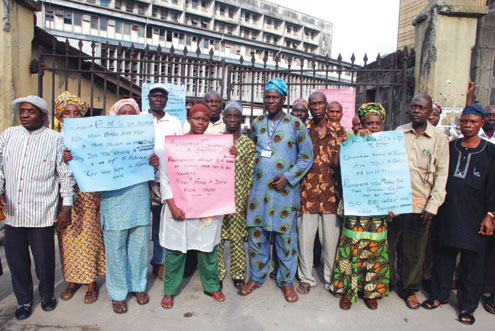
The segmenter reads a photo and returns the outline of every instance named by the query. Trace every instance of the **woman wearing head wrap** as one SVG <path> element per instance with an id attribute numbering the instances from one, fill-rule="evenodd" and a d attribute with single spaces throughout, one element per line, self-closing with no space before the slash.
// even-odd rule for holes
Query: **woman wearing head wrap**
<path id="1" fill-rule="evenodd" d="M 219 247 L 219 259 L 218 268 L 221 283 L 225 277 L 226 272 L 224 258 L 224 246 L 226 240 L 230 240 L 230 273 L 236 289 L 243 285 L 247 270 L 244 248 L 244 240 L 247 236 L 245 212 L 247 200 L 249 192 L 254 163 L 255 145 L 247 136 L 241 135 L 242 113 L 242 106 L 238 102 L 230 101 L 226 105 L 222 115 L 226 128 L 225 134 L 232 134 L 234 139 L 235 171 L 235 197 L 236 213 L 224 216 L 223 222 L 221 240 Z"/>
<path id="2" fill-rule="evenodd" d="M 218 245 L 220 241 L 223 215 L 185 220 L 185 213 L 175 204 L 174 197 L 170 183 L 166 163 L 160 167 L 160 182 L 162 202 L 164 206 L 162 209 L 160 243 L 165 249 L 164 284 L 164 295 L 160 305 L 166 309 L 173 308 L 174 298 L 178 293 L 183 277 L 187 251 L 192 250 L 197 251 L 197 255 L 200 278 L 205 294 L 220 302 L 224 301 L 225 297 L 220 288 L 218 269 Z M 195 104 L 190 110 L 187 119 L 191 127 L 189 134 L 204 134 L 210 122 L 208 108 L 202 104 Z"/>
<path id="3" fill-rule="evenodd" d="M 308 117 L 309 108 L 308 107 L 308 102 L 303 99 L 296 99 L 293 104 L 292 106 L 291 115 L 292 115 L 300 119 L 304 123 L 307 121 Z"/>
<path id="4" fill-rule="evenodd" d="M 438 125 L 440 118 L 441 112 L 442 114 L 442 109 L 439 103 L 439 102 L 434 100 L 432 103 L 432 106 L 433 110 L 428 120 L 429 121 L 431 125 L 436 126 Z"/>
<path id="5" fill-rule="evenodd" d="M 377 299 L 389 294 L 389 273 L 387 239 L 387 222 L 390 221 L 390 216 L 360 216 L 344 215 L 342 226 L 342 232 L 334 264 L 333 283 L 331 287 L 332 292 L 341 294 L 342 296 L 339 304 L 341 309 L 348 310 L 358 298 L 358 293 L 362 291 L 366 306 L 370 309 L 377 309 Z M 364 128 L 358 132 L 363 135 L 382 131 L 383 125 L 386 119 L 386 111 L 380 103 L 367 103 L 359 107 L 358 114 Z M 362 139 L 358 137 L 352 139 Z M 392 212 L 388 213 L 393 216 Z"/>
<path id="6" fill-rule="evenodd" d="M 98 276 L 105 274 L 105 252 L 101 227 L 99 217 L 99 193 L 82 193 L 76 184 L 71 216 L 71 225 L 58 232 L 60 255 L 62 270 L 65 281 L 69 283 L 68 287 L 61 294 L 61 300 L 70 300 L 76 291 L 84 284 L 89 284 L 84 300 L 86 304 L 94 303 L 98 298 L 96 283 Z M 82 118 L 89 108 L 85 101 L 69 92 L 66 92 L 56 98 L 54 115 L 63 125 L 63 120 L 67 118 Z M 65 154 L 71 152 L 66 149 Z"/>
<path id="7" fill-rule="evenodd" d="M 108 295 L 112 301 L 112 306 L 115 313 L 127 313 L 127 306 L 125 300 L 129 292 L 133 293 L 139 305 L 143 305 L 149 303 L 149 296 L 146 292 L 149 226 L 150 222 L 150 194 L 147 181 L 120 189 L 100 192 L 100 216 L 103 234 L 107 267 L 106 280 Z M 114 104 L 110 113 L 117 115 L 140 115 L 140 110 L 136 102 L 132 99 L 123 99 Z M 152 154 L 149 159 L 149 164 L 157 168 L 159 163 L 158 155 Z"/>

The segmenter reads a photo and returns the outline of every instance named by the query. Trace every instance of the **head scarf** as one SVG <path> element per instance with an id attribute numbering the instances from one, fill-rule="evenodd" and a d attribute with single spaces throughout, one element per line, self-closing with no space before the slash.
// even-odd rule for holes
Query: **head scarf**
<path id="1" fill-rule="evenodd" d="M 295 106 L 297 104 L 302 104 L 306 109 L 307 110 L 309 111 L 309 106 L 307 101 L 303 99 L 296 99 L 293 104 L 292 106 Z"/>
<path id="2" fill-rule="evenodd" d="M 80 111 L 82 116 L 84 116 L 89 108 L 89 104 L 85 101 L 77 96 L 66 91 L 57 97 L 55 101 L 55 107 L 54 114 L 56 118 L 60 120 L 63 116 L 63 111 L 67 105 L 76 105 Z"/>
<path id="3" fill-rule="evenodd" d="M 48 127 L 49 123 L 49 113 L 48 106 L 45 100 L 39 97 L 39 96 L 30 95 L 28 96 L 23 98 L 19 98 L 15 100 L 11 103 L 11 108 L 14 113 L 19 113 L 21 103 L 29 103 L 33 105 L 38 108 L 41 112 L 48 115 L 46 120 L 44 121 L 44 125 Z"/>
<path id="4" fill-rule="evenodd" d="M 137 103 L 133 98 L 129 98 L 127 99 L 122 99 L 118 101 L 113 105 L 109 111 L 109 115 L 118 115 L 119 110 L 123 107 L 123 106 L 128 105 L 132 106 L 136 111 L 137 114 L 141 114 L 139 113 L 141 112 Z"/>
<path id="5" fill-rule="evenodd" d="M 189 111 L 189 117 L 192 117 L 192 115 L 198 112 L 202 112 L 208 116 L 209 116 L 209 110 L 207 106 L 201 103 L 200 103 L 192 106 Z"/>
<path id="6" fill-rule="evenodd" d="M 442 113 L 442 109 L 438 101 L 433 100 L 432 103 L 433 108 L 435 109 L 435 108 L 441 113 Z"/>
<path id="7" fill-rule="evenodd" d="M 468 115 L 470 114 L 478 116 L 484 119 L 485 115 L 485 113 L 482 107 L 478 104 L 472 104 L 474 105 L 469 105 L 465 107 L 463 111 L 461 116 Z"/>
<path id="8" fill-rule="evenodd" d="M 266 85 L 265 92 L 266 90 L 270 90 L 272 89 L 277 91 L 283 96 L 287 96 L 288 94 L 288 88 L 284 81 L 280 78 L 274 78 L 266 83 Z"/>
<path id="9" fill-rule="evenodd" d="M 241 114 L 242 115 L 243 110 L 242 106 L 239 102 L 235 101 L 231 101 L 227 102 L 223 111 L 222 110 L 222 115 L 224 115 L 225 111 L 229 109 L 234 109 L 238 110 Z"/>
<path id="10" fill-rule="evenodd" d="M 382 121 L 382 123 L 385 123 L 386 117 L 386 112 L 384 108 L 380 103 L 376 103 L 372 102 L 373 103 L 366 103 L 361 106 L 358 110 L 358 114 L 359 118 L 362 122 L 366 119 L 371 116 L 378 116 Z"/>

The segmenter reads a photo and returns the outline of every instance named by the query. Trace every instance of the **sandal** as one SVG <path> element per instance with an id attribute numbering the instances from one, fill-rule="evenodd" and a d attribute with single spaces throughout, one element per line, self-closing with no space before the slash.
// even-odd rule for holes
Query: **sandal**
<path id="1" fill-rule="evenodd" d="M 352 304 L 352 302 L 344 295 L 343 294 L 339 302 L 339 307 L 343 310 L 349 310 L 351 308 Z"/>
<path id="2" fill-rule="evenodd" d="M 209 296 L 213 297 L 216 301 L 221 302 L 225 301 L 225 296 L 222 291 L 210 292 L 203 291 L 208 296 Z"/>
<path id="3" fill-rule="evenodd" d="M 475 319 L 473 315 L 473 313 L 469 313 L 466 311 L 461 311 L 459 315 L 458 321 L 462 323 L 467 325 L 471 325 L 475 323 Z"/>
<path id="4" fill-rule="evenodd" d="M 138 304 L 140 305 L 144 305 L 148 303 L 150 299 L 148 294 L 145 292 L 134 292 L 134 297 L 135 295 Z"/>
<path id="5" fill-rule="evenodd" d="M 240 289 L 241 287 L 241 286 L 245 285 L 245 281 L 242 279 L 233 279 L 234 286 L 236 289 Z"/>
<path id="6" fill-rule="evenodd" d="M 122 314 L 127 312 L 127 308 L 126 303 L 127 302 L 123 301 L 112 300 L 112 303 L 113 311 L 118 314 Z"/>
<path id="7" fill-rule="evenodd" d="M 429 300 L 425 300 L 420 306 L 428 310 L 432 310 L 437 308 L 441 305 L 449 304 L 448 303 L 448 299 L 446 300 L 441 301 L 432 299 L 427 299 Z"/>
<path id="8" fill-rule="evenodd" d="M 491 295 L 491 296 L 485 299 L 484 307 L 486 311 L 492 314 L 495 314 L 495 296 Z"/>
<path id="9" fill-rule="evenodd" d="M 60 298 L 65 301 L 67 301 L 71 299 L 77 291 L 82 285 L 81 284 L 71 283 L 70 283 L 66 289 L 66 290 L 62 292 Z"/>
<path id="10" fill-rule="evenodd" d="M 364 298 L 365 305 L 371 310 L 376 310 L 378 307 L 377 299 L 375 298 L 370 298 L 372 299 L 366 298 Z"/>
<path id="11" fill-rule="evenodd" d="M 406 302 L 407 307 L 414 310 L 419 308 L 420 306 L 420 304 L 416 296 L 414 294 L 406 298 L 405 302 Z"/>
<path id="12" fill-rule="evenodd" d="M 161 304 L 162 308 L 166 309 L 170 309 L 172 308 L 174 304 L 173 297 L 172 295 L 164 295 L 164 297 L 162 299 Z"/>
<path id="13" fill-rule="evenodd" d="M 292 303 L 297 301 L 298 300 L 298 296 L 292 285 L 286 285 L 281 288 L 285 298 L 287 302 L 288 302 Z"/>
<path id="14" fill-rule="evenodd" d="M 98 292 L 96 291 L 90 291 L 88 290 L 85 295 L 84 302 L 86 304 L 90 304 L 96 302 L 98 299 Z"/>
<path id="15" fill-rule="evenodd" d="M 297 292 L 304 295 L 308 294 L 310 292 L 311 286 L 309 283 L 301 282 L 297 288 Z"/>
<path id="16" fill-rule="evenodd" d="M 238 290 L 238 294 L 244 296 L 246 296 L 250 294 L 256 289 L 260 286 L 259 285 L 256 281 L 252 280 L 250 280 Z"/>

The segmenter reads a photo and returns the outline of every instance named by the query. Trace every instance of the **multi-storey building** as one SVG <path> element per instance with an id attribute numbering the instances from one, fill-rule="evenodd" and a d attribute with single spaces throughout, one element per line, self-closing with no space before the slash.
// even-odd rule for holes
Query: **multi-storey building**
<path id="1" fill-rule="evenodd" d="M 125 46 L 133 43 L 137 48 L 156 47 L 160 45 L 162 49 L 174 48 L 181 51 L 185 47 L 194 52 L 199 48 L 203 54 L 213 49 L 216 56 L 228 59 L 239 59 L 241 55 L 248 61 L 254 55 L 258 62 L 267 57 L 267 65 L 273 64 L 275 57 L 279 57 L 279 66 L 286 66 L 288 57 L 320 55 L 324 56 L 331 53 L 332 35 L 332 23 L 262 0 L 110 0 L 42 0 L 43 10 L 38 16 L 38 25 L 55 36 L 77 40 L 104 42 L 115 45 L 121 43 Z"/>

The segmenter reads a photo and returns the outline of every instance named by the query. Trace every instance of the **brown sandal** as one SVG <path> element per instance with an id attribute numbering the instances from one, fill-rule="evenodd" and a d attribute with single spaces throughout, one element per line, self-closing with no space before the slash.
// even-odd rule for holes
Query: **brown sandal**
<path id="1" fill-rule="evenodd" d="M 416 296 L 414 295 L 410 295 L 412 296 L 407 297 L 405 301 L 406 301 L 406 303 L 407 307 L 414 310 L 419 308 L 420 306 L 420 304 Z"/>
<path id="2" fill-rule="evenodd" d="M 85 295 L 84 302 L 86 304 L 90 304 L 96 302 L 98 299 L 98 292 L 96 291 L 90 291 L 88 290 Z"/>
<path id="3" fill-rule="evenodd" d="M 144 305 L 148 303 L 150 299 L 149 295 L 145 292 L 134 292 L 134 297 L 135 295 L 138 304 L 140 305 Z"/>
<path id="4" fill-rule="evenodd" d="M 281 288 L 285 298 L 287 302 L 288 302 L 292 303 L 297 301 L 298 300 L 298 296 L 292 285 L 286 285 Z"/>
<path id="5" fill-rule="evenodd" d="M 310 292 L 311 286 L 309 283 L 301 282 L 297 288 L 297 292 L 304 295 L 308 294 Z"/>
<path id="6" fill-rule="evenodd" d="M 62 292 L 60 297 L 61 297 L 62 300 L 67 301 L 71 299 L 77 291 L 82 285 L 81 284 L 71 283 L 70 283 L 66 289 L 66 290 Z"/>
<path id="7" fill-rule="evenodd" d="M 114 312 L 118 314 L 122 314 L 127 312 L 127 308 L 126 303 L 125 301 L 112 300 L 112 305 Z"/>
<path id="8" fill-rule="evenodd" d="M 246 296 L 253 292 L 253 291 L 259 287 L 259 285 L 256 281 L 252 280 L 250 280 L 238 290 L 238 294 L 244 296 Z"/>

